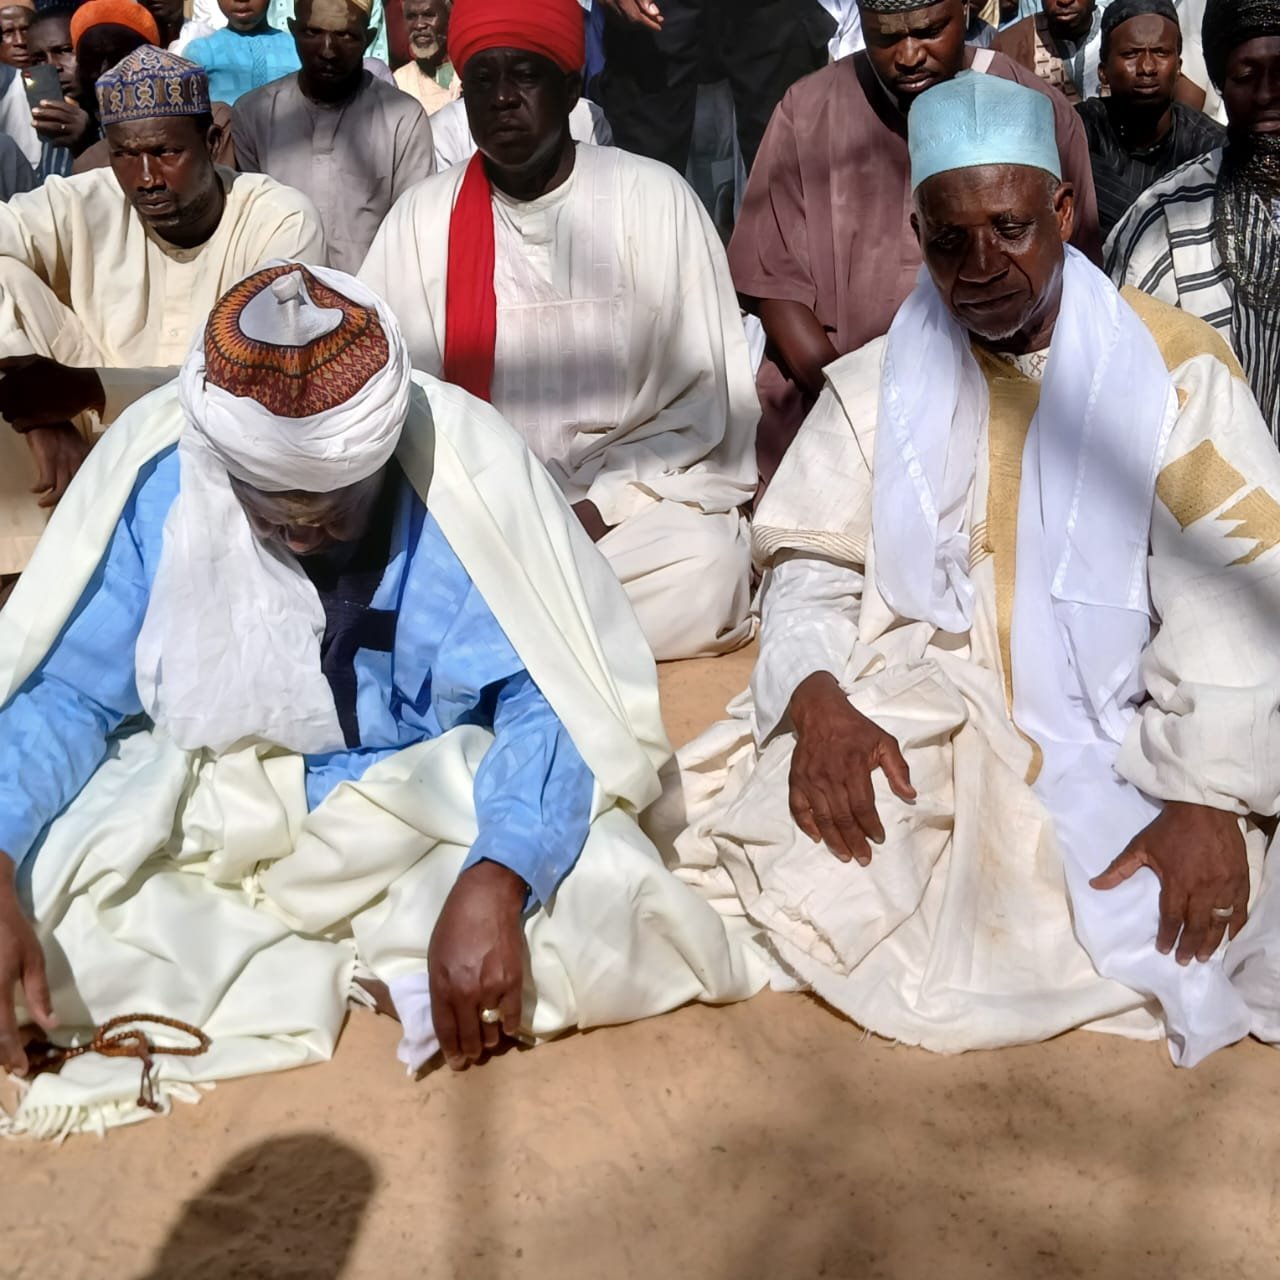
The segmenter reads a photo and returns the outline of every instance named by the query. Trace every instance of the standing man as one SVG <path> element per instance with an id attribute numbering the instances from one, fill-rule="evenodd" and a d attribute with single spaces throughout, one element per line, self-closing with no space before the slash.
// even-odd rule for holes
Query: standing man
<path id="1" fill-rule="evenodd" d="M 448 31 L 452 0 L 404 0 L 403 11 L 412 59 L 395 72 L 395 80 L 400 89 L 417 99 L 427 114 L 431 115 L 461 96 L 461 83 L 448 56 Z"/>
<path id="2" fill-rule="evenodd" d="M 70 176 L 75 159 L 100 138 L 101 131 L 96 118 L 79 103 L 82 91 L 70 25 L 78 7 L 73 3 L 59 2 L 37 12 L 31 20 L 28 37 L 32 66 L 53 65 L 57 71 L 63 99 L 43 102 L 32 110 L 32 118 L 42 142 L 41 176 Z"/>
<path id="3" fill-rule="evenodd" d="M 1108 97 L 1091 98 L 1077 106 L 1089 140 L 1101 231 L 1105 237 L 1149 186 L 1187 161 L 1222 146 L 1226 131 L 1202 113 L 1174 99 L 1181 63 L 1182 37 L 1172 0 L 1114 0 L 1103 16 L 1100 79 L 1111 90 Z"/>
<path id="4" fill-rule="evenodd" d="M 604 71 L 594 95 L 603 107 L 619 147 L 664 162 L 683 175 L 687 170 L 699 82 L 727 78 L 733 91 L 739 143 L 744 163 L 750 171 L 773 109 L 791 84 L 827 63 L 827 46 L 836 25 L 817 0 L 596 0 L 605 7 Z"/>
<path id="5" fill-rule="evenodd" d="M 758 383 L 764 410 L 759 437 L 759 468 L 766 483 L 822 387 L 822 369 L 834 359 L 885 333 L 899 305 L 914 287 L 922 258 L 912 229 L 907 125 L 909 109 L 919 94 L 969 68 L 1028 85 L 1051 98 L 1063 171 L 1076 190 L 1074 243 L 1092 258 L 1101 255 L 1087 143 L 1079 119 L 1062 97 L 1001 54 L 966 47 L 964 0 L 864 0 L 860 9 L 867 48 L 803 80 L 788 91 L 769 126 L 728 253 L 737 290 L 759 314 L 770 344 Z"/>
<path id="6" fill-rule="evenodd" d="M 315 204 L 323 220 L 331 265 L 350 272 L 357 271 L 391 206 L 408 188 L 435 172 L 430 123 L 418 102 L 368 73 L 363 64 L 364 54 L 374 37 L 369 25 L 369 0 L 301 0 L 290 24 L 301 65 L 299 72 L 248 94 L 235 105 L 233 133 L 237 163 L 242 170 L 264 173 L 305 193 Z"/>
<path id="7" fill-rule="evenodd" d="M 33 8 L 27 5 L 8 5 L 0 9 L 0 61 L 10 66 L 21 69 L 30 65 L 28 34 Z"/>
<path id="8" fill-rule="evenodd" d="M 227 21 L 225 26 L 211 34 L 191 41 L 184 56 L 205 67 L 209 78 L 211 99 L 232 105 L 243 95 L 298 70 L 299 62 L 294 40 L 289 33 L 271 26 L 267 19 L 268 0 L 220 0 L 221 11 Z"/>
<path id="9" fill-rule="evenodd" d="M 317 214 L 304 196 L 260 175 L 241 175 L 215 166 L 212 155 L 218 132 L 211 119 L 206 77 L 200 67 L 147 45 L 127 57 L 98 81 L 100 113 L 110 149 L 110 167 L 68 179 L 49 178 L 41 188 L 0 206 L 0 370 L 0 411 L 9 427 L 0 436 L 0 576 L 22 571 L 45 524 L 40 508 L 54 506 L 87 452 L 86 437 L 72 421 L 105 408 L 105 396 L 96 369 L 147 369 L 180 365 L 197 327 L 227 285 L 274 258 L 324 261 L 324 240 Z"/>
<path id="10" fill-rule="evenodd" d="M 1184 165 L 1147 190 L 1115 229 L 1107 245 L 1107 270 L 1116 282 L 1134 286 L 1207 321 L 1221 332 L 1239 357 L 1274 436 L 1280 441 L 1280 233 L 1273 214 L 1280 196 L 1280 6 L 1279 0 L 1209 0 L 1205 8 L 1203 42 L 1209 73 L 1227 108 L 1228 128 L 1226 145 Z"/>
<path id="11" fill-rule="evenodd" d="M 1063 93 L 1072 104 L 1092 98 L 1098 94 L 1102 15 L 1095 0 L 1041 0 L 1041 11 L 1023 19 L 998 34 L 994 47 Z"/>
<path id="12" fill-rule="evenodd" d="M 415 188 L 392 210 L 360 274 L 400 316 L 415 367 L 455 383 L 495 405 L 547 467 L 625 588 L 658 659 L 711 655 L 735 649 L 749 638 L 749 540 L 742 508 L 754 489 L 754 433 L 758 412 L 743 328 L 721 244 L 694 192 L 672 169 L 619 149 L 575 145 L 568 122 L 581 88 L 584 30 L 577 0 L 455 0 L 449 44 L 479 155 Z"/>
<path id="13" fill-rule="evenodd" d="M 0 8 L 0 130 L 14 138 L 29 164 L 38 171 L 41 164 L 43 144 L 31 118 L 31 111 L 20 72 L 30 64 L 28 34 L 32 9 L 21 4 Z"/>

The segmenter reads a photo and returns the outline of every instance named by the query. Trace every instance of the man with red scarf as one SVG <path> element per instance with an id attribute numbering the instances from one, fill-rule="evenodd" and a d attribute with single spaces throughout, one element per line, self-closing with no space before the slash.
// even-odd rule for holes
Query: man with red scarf
<path id="1" fill-rule="evenodd" d="M 456 0 L 451 20 L 450 57 L 462 80 L 469 122 L 479 150 L 472 162 L 418 184 L 391 209 L 360 275 L 390 303 L 403 325 L 416 368 L 440 375 L 495 405 L 542 460 L 621 579 L 657 658 L 665 659 L 724 653 L 749 637 L 749 537 L 741 508 L 755 490 L 754 435 L 759 412 L 741 320 L 722 245 L 692 190 L 666 166 L 610 148 L 575 145 L 567 121 L 582 92 L 583 16 L 578 0 Z"/>

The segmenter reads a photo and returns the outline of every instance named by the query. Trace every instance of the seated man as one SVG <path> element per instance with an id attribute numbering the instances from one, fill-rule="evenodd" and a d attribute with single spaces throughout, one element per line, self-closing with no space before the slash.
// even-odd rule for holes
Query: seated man
<path id="1" fill-rule="evenodd" d="M 1222 145 L 1226 131 L 1203 113 L 1175 99 L 1181 61 L 1182 37 L 1173 0 L 1115 0 L 1103 14 L 1100 76 L 1110 95 L 1090 99 L 1077 107 L 1088 137 L 1102 234 L 1109 232 L 1147 188 L 1182 164 Z"/>
<path id="2" fill-rule="evenodd" d="M 767 482 L 822 387 L 822 370 L 827 364 L 883 334 L 917 280 L 921 252 L 911 232 L 907 125 L 913 102 L 926 88 L 969 68 L 1035 87 L 1053 101 L 1062 166 L 1078 195 L 1074 244 L 1093 257 L 1101 253 L 1087 143 L 1080 121 L 1063 97 L 1003 55 L 966 46 L 964 0 L 859 0 L 866 49 L 804 79 L 790 89 L 771 120 L 728 252 L 737 291 L 757 310 L 770 344 L 758 381 L 764 410 L 758 446 L 760 476 Z"/>
<path id="3" fill-rule="evenodd" d="M 1175 1061 L 1187 1066 L 1248 1033 L 1280 1040 L 1280 907 L 1273 868 L 1262 874 L 1265 835 L 1249 816 L 1280 810 L 1280 460 L 1236 362 L 1209 326 L 1131 290 L 1122 294 L 1072 248 L 1073 192 L 1063 181 L 1045 98 L 994 77 L 965 76 L 923 93 L 910 116 L 914 220 L 928 271 L 882 338 L 830 366 L 827 387 L 756 514 L 755 545 L 765 568 L 760 659 L 752 681 L 755 743 L 723 725 L 683 753 L 690 788 L 705 787 L 719 754 L 736 756 L 718 797 L 687 793 L 694 825 L 680 844 L 685 858 L 727 867 L 751 917 L 770 929 L 779 957 L 829 1002 L 875 1033 L 945 1052 L 1042 1039 L 1084 1024 L 1140 1036 L 1167 1034 Z"/>
<path id="4" fill-rule="evenodd" d="M 374 36 L 369 24 L 369 0 L 302 0 L 289 23 L 302 69 L 242 97 L 235 105 L 233 133 L 238 167 L 244 171 L 265 173 L 307 194 L 321 213 L 332 266 L 356 273 L 390 207 L 408 188 L 434 172 L 431 125 L 418 102 L 372 75 L 364 68 L 363 55 Z"/>
<path id="5" fill-rule="evenodd" d="M 1210 74 L 1222 95 L 1228 118 L 1227 145 L 1184 165 L 1147 190 L 1113 231 L 1107 246 L 1106 269 L 1116 283 L 1131 285 L 1203 319 L 1219 331 L 1239 357 L 1274 436 L 1280 441 L 1280 231 L 1273 215 L 1280 192 L 1280 141 L 1275 86 L 1280 79 L 1280 6 L 1272 0 L 1210 0 L 1205 8 L 1203 42 Z"/>
<path id="6" fill-rule="evenodd" d="M 416 367 L 442 376 L 493 402 L 544 462 L 623 583 L 658 659 L 726 653 L 749 637 L 749 540 L 741 508 L 754 490 L 753 434 L 758 412 L 743 329 L 720 243 L 693 192 L 670 168 L 616 149 L 574 145 L 568 119 L 579 97 L 584 35 L 578 0 L 456 0 L 449 42 L 479 156 L 419 186 L 394 208 L 361 273 L 401 317 Z"/>
<path id="7" fill-rule="evenodd" d="M 219 301 L 177 380 L 131 408 L 93 454 L 37 552 L 38 584 L 23 580 L 0 623 L 0 1063 L 23 1067 L 12 992 L 21 980 L 27 1012 L 68 1032 L 133 1010 L 192 1022 L 214 1040 L 204 1059 L 156 1058 L 163 1083 L 300 1064 L 330 1055 L 356 975 L 385 984 L 405 1023 L 404 1055 L 416 1067 L 440 1045 L 451 1066 L 475 1062 L 501 1038 L 653 1015 L 691 999 L 736 1000 L 760 986 L 764 965 L 706 903 L 667 870 L 631 815 L 656 795 L 665 746 L 653 662 L 616 582 L 541 469 L 493 409 L 412 370 L 392 313 L 349 276 L 285 263 L 250 276 Z M 94 1111 L 136 1091 L 137 1065 L 122 1064 L 113 1093 L 66 1098 L 77 1079 L 37 1080 L 17 1120 L 34 1129 L 53 1098 Z M 24 919 L 13 884 L 17 864 L 30 888 L 35 924 Z M 50 1003 L 41 951 L 57 957 Z"/>
<path id="8" fill-rule="evenodd" d="M 72 422 L 84 413 L 104 410 L 103 386 L 94 370 L 174 367 L 182 362 L 201 318 L 230 283 L 274 258 L 324 261 L 324 240 L 316 212 L 303 196 L 263 176 L 237 174 L 215 167 L 210 151 L 216 142 L 204 72 L 174 55 L 146 45 L 129 55 L 97 83 L 100 112 L 111 150 L 111 167 L 65 179 L 51 178 L 38 190 L 15 198 L 0 209 L 0 360 L 7 371 L 0 383 L 0 412 L 13 430 L 0 430 L 0 576 L 22 571 L 45 523 L 31 490 L 36 484 L 41 508 L 54 505 L 86 452 L 87 438 Z"/>

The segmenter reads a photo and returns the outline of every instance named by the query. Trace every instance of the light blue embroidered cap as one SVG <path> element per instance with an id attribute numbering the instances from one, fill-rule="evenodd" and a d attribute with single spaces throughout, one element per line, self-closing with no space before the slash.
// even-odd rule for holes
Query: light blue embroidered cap
<path id="1" fill-rule="evenodd" d="M 992 74 L 964 72 L 925 91 L 914 100 L 907 119 L 912 191 L 929 178 L 943 172 L 984 165 L 1021 165 L 1042 169 L 1061 179 L 1061 168 L 1052 103 L 1048 95 Z"/>

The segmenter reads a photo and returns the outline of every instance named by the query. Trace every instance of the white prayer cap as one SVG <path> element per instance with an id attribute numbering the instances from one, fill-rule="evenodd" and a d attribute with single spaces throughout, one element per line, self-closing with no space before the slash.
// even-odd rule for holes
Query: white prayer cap
<path id="1" fill-rule="evenodd" d="M 1061 179 L 1061 163 L 1057 144 L 1054 111 L 1048 95 L 993 74 L 964 72 L 927 90 L 914 101 L 907 121 L 913 192 L 929 178 L 943 172 L 986 165 L 1019 165 L 1041 169 Z"/>
<path id="2" fill-rule="evenodd" d="M 327 493 L 359 482 L 383 468 L 395 449 L 408 412 L 411 360 L 396 320 L 385 303 L 353 277 L 328 269 L 279 262 L 253 274 L 229 290 L 212 309 L 203 337 L 194 343 L 180 375 L 180 397 L 191 428 L 232 476 L 261 490 Z"/>

